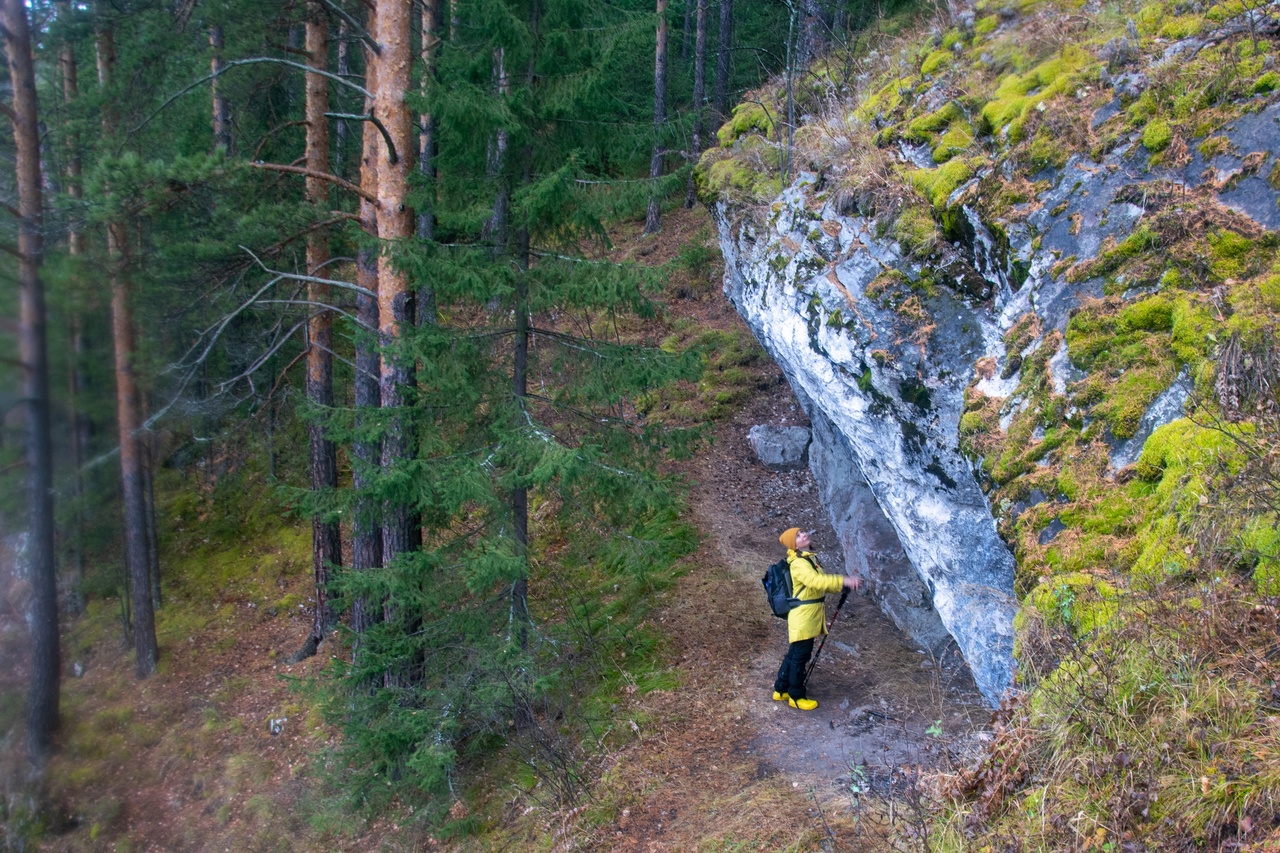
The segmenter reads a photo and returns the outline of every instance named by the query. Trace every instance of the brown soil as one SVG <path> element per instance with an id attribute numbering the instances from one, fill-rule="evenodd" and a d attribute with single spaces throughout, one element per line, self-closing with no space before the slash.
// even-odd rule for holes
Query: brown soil
<path id="1" fill-rule="evenodd" d="M 749 613 L 742 616 L 741 635 L 752 652 L 742 699 L 756 732 L 753 748 L 763 761 L 785 773 L 804 776 L 813 784 L 847 789 L 851 783 L 885 782 L 896 767 L 936 768 L 949 765 L 957 741 L 991 716 L 955 644 L 936 658 L 911 643 L 878 609 L 871 589 L 852 593 L 837 616 L 835 606 L 838 596 L 828 596 L 827 614 L 831 627 L 811 677 L 809 696 L 820 702 L 816 711 L 803 713 L 771 700 L 772 681 L 787 646 L 785 622 L 768 615 L 759 583 L 764 566 L 784 553 L 776 537 L 790 525 L 814 530 L 814 549 L 830 572 L 842 571 L 843 555 L 822 545 L 838 541 L 809 471 L 786 473 L 770 472 L 754 460 L 745 433 L 753 423 L 796 424 L 800 415 L 785 384 L 779 384 L 726 426 L 715 450 L 702 461 L 693 500 L 707 539 L 708 556 L 728 571 L 732 583 L 740 582 Z"/>

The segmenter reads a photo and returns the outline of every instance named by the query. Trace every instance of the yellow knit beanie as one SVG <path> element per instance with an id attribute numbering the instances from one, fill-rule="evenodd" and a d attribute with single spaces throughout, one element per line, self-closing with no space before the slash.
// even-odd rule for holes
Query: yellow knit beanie
<path id="1" fill-rule="evenodd" d="M 796 550 L 796 537 L 801 532 L 799 528 L 794 527 L 786 530 L 780 535 L 779 540 L 785 547 L 792 550 Z"/>

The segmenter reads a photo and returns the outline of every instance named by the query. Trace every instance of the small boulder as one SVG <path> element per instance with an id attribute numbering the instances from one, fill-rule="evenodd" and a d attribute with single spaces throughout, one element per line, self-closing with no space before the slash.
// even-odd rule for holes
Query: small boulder
<path id="1" fill-rule="evenodd" d="M 766 467 L 775 471 L 791 471 L 802 470 L 807 467 L 807 453 L 811 438 L 810 430 L 803 427 L 780 427 L 765 425 L 755 425 L 749 430 L 748 439 L 752 448 L 760 462 Z"/>

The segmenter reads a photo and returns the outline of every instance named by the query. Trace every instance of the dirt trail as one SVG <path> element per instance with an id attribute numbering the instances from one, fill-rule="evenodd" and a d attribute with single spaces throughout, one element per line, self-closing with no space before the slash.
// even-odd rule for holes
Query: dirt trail
<path id="1" fill-rule="evenodd" d="M 936 658 L 913 644 L 877 609 L 873 589 L 851 594 L 834 625 L 810 682 L 810 697 L 819 700 L 819 709 L 805 714 L 771 700 L 772 681 L 787 646 L 785 623 L 768 614 L 758 580 L 765 567 L 783 554 L 777 535 L 790 525 L 814 530 L 815 549 L 828 571 L 840 572 L 844 562 L 836 538 L 810 472 L 776 473 L 757 463 L 746 438 L 753 424 L 808 425 L 780 374 L 774 387 L 759 395 L 720 432 L 718 442 L 705 456 L 691 494 L 692 505 L 703 531 L 705 557 L 727 568 L 742 585 L 741 595 L 752 605 L 741 639 L 750 643 L 741 699 L 753 742 L 747 752 L 757 755 L 761 772 L 773 770 L 804 779 L 816 790 L 848 791 L 853 787 L 885 794 L 897 768 L 948 768 L 977 745 L 990 714 L 954 642 Z M 828 619 L 839 596 L 828 596 Z"/>

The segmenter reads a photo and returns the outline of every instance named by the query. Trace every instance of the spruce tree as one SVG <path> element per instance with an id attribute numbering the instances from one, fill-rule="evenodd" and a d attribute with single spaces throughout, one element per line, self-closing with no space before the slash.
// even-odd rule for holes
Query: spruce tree
<path id="1" fill-rule="evenodd" d="M 642 173 L 652 136 L 640 120 L 629 138 L 620 135 L 618 118 L 643 116 L 644 91 L 619 84 L 633 72 L 616 52 L 652 39 L 651 21 L 622 9 L 577 0 L 487 1 L 461 5 L 458 30 L 468 37 L 442 43 L 435 78 L 417 112 L 432 115 L 437 169 L 433 186 L 436 240 L 397 241 L 385 257 L 411 282 L 430 282 L 439 318 L 384 341 L 383 357 L 418 365 L 417 383 L 395 412 L 413 421 L 414 454 L 376 468 L 356 462 L 368 487 L 352 500 L 378 504 L 405 500 L 420 517 L 425 536 L 421 549 L 386 556 L 382 569 L 344 572 L 339 586 L 347 603 L 388 602 L 378 621 L 357 624 L 358 653 L 339 670 L 345 686 L 332 705 L 346 728 L 360 778 L 409 772 L 414 783 L 430 791 L 447 782 L 461 745 L 484 733 L 529 726 L 564 665 L 552 626 L 539 624 L 538 608 L 560 607 L 558 587 L 538 588 L 542 554 L 559 537 L 570 536 L 576 560 L 596 559 L 624 577 L 671 558 L 670 498 L 654 467 L 669 436 L 642 423 L 633 407 L 636 396 L 669 380 L 696 375 L 697 358 L 674 355 L 620 334 L 628 316 L 653 316 L 655 279 L 600 258 L 606 244 L 601 216 L 616 205 L 625 183 L 609 186 L 610 178 Z M 635 210 L 647 200 L 642 190 L 629 196 Z"/>

